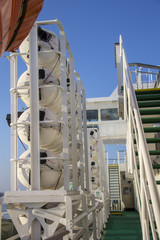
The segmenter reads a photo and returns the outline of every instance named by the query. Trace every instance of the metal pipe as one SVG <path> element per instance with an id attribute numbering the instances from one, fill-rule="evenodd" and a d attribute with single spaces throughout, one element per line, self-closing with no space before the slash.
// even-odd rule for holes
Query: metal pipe
<path id="1" fill-rule="evenodd" d="M 39 190 L 40 188 L 40 165 L 39 156 L 40 158 L 39 149 L 39 94 L 38 73 L 38 65 L 37 44 L 37 27 L 35 24 L 30 33 L 30 42 L 29 40 L 30 49 L 29 53 L 30 53 L 30 100 L 30 121 L 31 141 L 31 146 L 30 144 L 31 152 L 31 189 L 34 190 Z"/>
<path id="2" fill-rule="evenodd" d="M 78 112 L 78 116 L 80 120 L 79 123 L 79 132 L 80 130 L 79 134 L 80 148 L 80 173 L 81 185 L 81 189 L 84 190 L 84 164 L 83 149 L 82 132 L 82 107 L 81 90 L 82 90 L 81 87 L 81 82 L 79 74 L 76 72 L 75 72 L 77 80 L 77 84 L 78 100 L 78 105 L 79 103 Z"/>
<path id="3" fill-rule="evenodd" d="M 76 110 L 75 87 L 74 70 L 74 61 L 73 57 L 69 57 L 70 75 L 69 74 L 70 80 L 70 98 L 71 116 L 71 136 L 72 146 L 71 150 L 72 156 L 73 176 L 73 189 L 75 192 L 78 188 L 78 175 L 77 158 L 77 145 L 76 128 L 76 119 L 75 121 L 76 115 Z"/>
<path id="4" fill-rule="evenodd" d="M 29 57 L 30 75 L 30 121 L 31 143 L 30 148 L 31 156 L 31 190 L 40 190 L 40 162 L 39 141 L 39 92 L 38 71 L 38 63 L 37 42 L 37 25 L 34 25 L 30 33 L 29 44 L 29 53 L 30 59 Z M 40 222 L 36 219 L 32 222 L 31 231 L 31 239 L 41 239 Z"/>
<path id="5" fill-rule="evenodd" d="M 87 129 L 86 118 L 87 120 L 86 113 L 86 101 L 85 92 L 83 89 L 82 93 L 82 97 L 83 111 L 83 123 L 84 139 L 84 144 L 85 160 L 85 172 L 86 188 L 87 192 L 89 192 L 89 175 L 88 177 L 89 170 L 88 161 L 89 163 L 88 149 L 89 147 L 88 142 Z"/>
<path id="6" fill-rule="evenodd" d="M 15 90 L 13 93 L 11 90 L 11 159 L 17 159 L 18 155 L 17 153 L 18 149 L 17 138 L 17 128 L 14 124 L 18 123 L 17 122 L 17 96 Z M 10 66 L 11 72 L 10 70 L 10 74 L 11 84 L 10 82 L 11 89 L 14 88 L 16 88 L 17 84 L 17 58 L 18 57 L 15 56 L 11 57 Z M 16 191 L 17 189 L 17 161 L 13 161 L 15 162 L 11 162 L 11 191 Z M 13 122 L 13 126 L 12 124 Z"/>
<path id="7" fill-rule="evenodd" d="M 60 50 L 62 53 L 60 60 L 61 74 L 61 83 L 64 90 L 62 93 L 62 119 L 65 124 L 63 127 L 63 149 L 62 158 L 66 160 L 63 161 L 64 173 L 64 188 L 67 192 L 69 189 L 69 183 L 70 179 L 69 174 L 69 159 L 68 144 L 69 146 L 68 139 L 69 134 L 68 129 L 68 120 L 67 101 L 67 88 L 66 81 L 67 77 L 66 72 L 66 48 L 65 33 L 61 31 L 60 32 Z"/>
<path id="8" fill-rule="evenodd" d="M 139 63 L 130 63 L 127 65 L 132 66 L 138 67 L 137 66 L 139 67 L 148 68 L 160 70 L 160 66 L 147 64 Z"/>

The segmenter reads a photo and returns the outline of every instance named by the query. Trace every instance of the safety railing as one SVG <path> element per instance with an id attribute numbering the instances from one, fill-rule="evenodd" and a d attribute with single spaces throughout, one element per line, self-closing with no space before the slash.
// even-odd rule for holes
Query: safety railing
<path id="1" fill-rule="evenodd" d="M 157 188 L 153 170 L 149 153 L 144 133 L 141 119 L 138 106 L 134 89 L 132 82 L 132 79 L 123 44 L 122 38 L 120 35 L 120 53 L 121 65 L 123 76 L 123 82 L 124 104 L 124 119 L 128 122 L 127 141 L 127 149 L 128 171 L 134 175 L 134 180 L 136 192 L 137 201 L 138 209 L 140 216 L 143 236 L 143 240 L 150 239 L 149 227 L 150 225 L 153 239 L 160 239 L 160 201 Z M 134 142 L 134 138 L 136 138 L 138 157 L 135 150 Z M 152 202 L 152 207 L 150 206 Z M 138 168 L 139 165 L 140 171 Z"/>
<path id="2" fill-rule="evenodd" d="M 129 65 L 132 78 L 132 83 L 134 83 L 134 88 L 139 89 L 148 88 L 152 88 L 156 85 L 160 78 L 160 66 L 146 64 L 140 63 L 130 63 Z"/>

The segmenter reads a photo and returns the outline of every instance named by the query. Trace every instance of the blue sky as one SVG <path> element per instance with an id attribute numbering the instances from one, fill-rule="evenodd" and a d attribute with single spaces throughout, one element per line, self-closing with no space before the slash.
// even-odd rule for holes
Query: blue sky
<path id="1" fill-rule="evenodd" d="M 85 88 L 87 97 L 100 97 L 109 96 L 117 85 L 117 75 L 114 63 L 114 43 L 119 41 L 119 35 L 122 34 L 129 62 L 137 62 L 160 65 L 160 20 L 159 16 L 160 4 L 160 0 L 137 0 L 133 1 L 127 0 L 66 0 L 45 0 L 43 8 L 37 20 L 44 20 L 57 19 L 61 21 L 64 27 L 75 61 L 75 68 L 79 73 Z M 1 135 L 0 142 L 1 163 L 0 172 L 0 191 L 9 190 L 10 180 L 10 130 L 5 120 L 6 114 L 10 112 L 10 96 L 9 92 L 10 86 L 10 76 L 9 61 L 4 57 L 5 53 L 0 59 L 0 76 L 1 80 L 0 97 L 0 107 L 1 111 L 0 130 Z M 23 67 L 20 71 L 24 71 Z"/>

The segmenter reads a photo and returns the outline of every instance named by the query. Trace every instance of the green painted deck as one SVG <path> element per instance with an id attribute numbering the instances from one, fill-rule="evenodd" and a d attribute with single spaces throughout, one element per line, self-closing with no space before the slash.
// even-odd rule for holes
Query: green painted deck
<path id="1" fill-rule="evenodd" d="M 141 228 L 140 220 L 138 212 L 134 211 L 126 211 L 121 214 L 123 215 L 110 215 L 110 217 L 107 224 L 106 223 L 106 228 L 104 231 L 101 239 L 104 240 L 140 240 L 142 239 L 142 235 Z"/>

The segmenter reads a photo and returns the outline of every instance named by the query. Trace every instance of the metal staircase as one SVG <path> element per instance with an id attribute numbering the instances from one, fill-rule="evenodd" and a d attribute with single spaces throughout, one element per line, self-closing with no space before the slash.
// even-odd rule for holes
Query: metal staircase
<path id="1" fill-rule="evenodd" d="M 149 88 L 146 89 L 147 84 L 142 84 L 143 88 L 135 91 L 133 85 L 133 81 L 127 60 L 121 35 L 120 37 L 118 65 L 118 71 L 123 87 L 124 119 L 127 123 L 127 160 L 128 174 L 133 177 L 136 196 L 137 207 L 140 217 L 143 240 L 152 239 L 156 240 L 160 239 L 160 192 L 158 189 L 158 185 L 160 182 L 160 174 L 159 170 L 160 164 L 160 97 L 160 89 L 153 89 L 154 85 L 148 84 Z"/>
<path id="2" fill-rule="evenodd" d="M 111 164 L 113 165 L 108 165 L 109 184 L 110 200 L 110 210 L 114 212 L 115 211 L 120 211 L 121 209 L 121 192 L 120 188 L 121 188 L 120 180 L 119 165 L 117 164 Z"/>
<path id="3" fill-rule="evenodd" d="M 152 166 L 155 171 L 154 172 L 156 176 L 158 172 L 159 174 L 160 164 L 160 89 L 158 88 L 154 88 L 152 89 L 143 89 L 137 90 L 135 91 L 141 117 L 143 125 L 143 127 L 149 151 L 152 163 Z M 160 181 L 156 181 L 157 184 L 160 184 Z M 136 144 L 136 140 L 134 140 L 135 145 Z M 137 151 L 135 155 L 138 155 Z"/>

